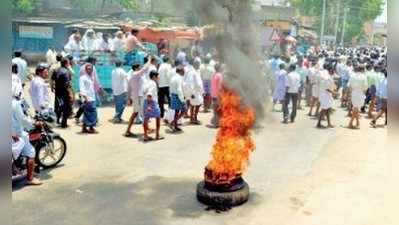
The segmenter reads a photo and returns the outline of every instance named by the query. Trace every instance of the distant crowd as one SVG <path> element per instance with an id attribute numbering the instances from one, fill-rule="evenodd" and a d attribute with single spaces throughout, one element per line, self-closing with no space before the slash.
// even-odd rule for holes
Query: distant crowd
<path id="1" fill-rule="evenodd" d="M 331 117 L 332 113 L 335 109 L 334 104 L 334 99 L 340 98 L 341 107 L 347 109 L 349 118 L 348 128 L 357 129 L 360 127 L 360 114 L 365 112 L 370 120 L 370 125 L 376 128 L 378 119 L 385 115 L 385 126 L 387 122 L 387 49 L 378 47 L 362 48 L 338 48 L 333 50 L 311 47 L 305 55 L 299 54 L 291 54 L 282 56 L 274 55 L 266 64 L 270 65 L 274 79 L 273 86 L 273 111 L 278 103 L 282 104 L 283 123 L 295 122 L 297 113 L 297 109 L 302 109 L 303 105 L 303 99 L 306 99 L 305 103 L 309 108 L 308 116 L 314 116 L 318 117 L 317 128 L 333 128 Z M 322 120 L 327 120 L 327 126 L 322 125 Z M 289 105 L 292 104 L 291 112 L 289 112 Z"/>

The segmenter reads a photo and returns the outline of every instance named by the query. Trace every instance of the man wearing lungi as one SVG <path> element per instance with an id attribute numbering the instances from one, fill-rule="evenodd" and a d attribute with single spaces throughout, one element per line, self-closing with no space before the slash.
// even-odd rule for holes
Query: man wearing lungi
<path id="1" fill-rule="evenodd" d="M 80 77 L 80 95 L 82 96 L 84 103 L 83 110 L 83 116 L 82 133 L 87 133 L 91 134 L 98 133 L 94 128 L 97 122 L 97 118 L 96 99 L 94 84 L 93 69 L 93 64 L 86 64 L 85 69 L 85 74 Z"/>

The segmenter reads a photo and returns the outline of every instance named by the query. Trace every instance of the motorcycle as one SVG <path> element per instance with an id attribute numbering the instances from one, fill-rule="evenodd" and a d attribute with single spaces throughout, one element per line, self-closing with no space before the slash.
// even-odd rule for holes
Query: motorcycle
<path id="1" fill-rule="evenodd" d="M 35 172 L 38 173 L 43 169 L 53 168 L 61 162 L 65 156 L 67 150 L 67 146 L 65 140 L 58 134 L 53 131 L 51 125 L 55 120 L 51 112 L 46 111 L 37 114 L 33 119 L 37 122 L 34 124 L 40 124 L 39 126 L 35 126 L 32 130 L 29 131 L 29 140 L 36 152 L 35 157 Z M 13 147 L 12 174 L 12 180 L 18 179 L 20 177 L 26 176 L 27 170 L 27 157 L 21 156 L 20 151 L 24 144 L 22 140 L 17 141 L 13 140 Z"/>

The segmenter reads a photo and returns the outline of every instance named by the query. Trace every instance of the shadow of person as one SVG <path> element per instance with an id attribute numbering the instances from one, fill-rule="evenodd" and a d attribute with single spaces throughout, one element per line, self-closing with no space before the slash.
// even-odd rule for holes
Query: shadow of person
<path id="1" fill-rule="evenodd" d="M 66 165 L 62 163 L 52 168 L 39 170 L 41 172 L 36 175 L 39 179 L 45 183 L 44 181 L 49 180 L 51 180 L 53 177 L 54 176 L 50 173 L 54 170 L 56 170 L 65 166 Z M 24 189 L 26 186 L 27 179 L 26 181 L 26 176 L 22 176 L 14 180 L 12 180 L 12 192 L 18 191 Z"/>

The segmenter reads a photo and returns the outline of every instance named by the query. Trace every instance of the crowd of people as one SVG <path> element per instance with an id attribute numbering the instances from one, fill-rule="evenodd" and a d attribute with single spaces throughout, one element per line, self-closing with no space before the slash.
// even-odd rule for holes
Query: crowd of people
<path id="1" fill-rule="evenodd" d="M 139 50 L 148 51 L 146 44 L 148 44 L 145 39 L 139 40 L 138 37 L 139 29 L 133 29 L 130 31 L 126 31 L 122 29 L 113 34 L 107 33 L 97 32 L 93 29 L 87 29 L 82 36 L 80 29 L 74 29 L 68 39 L 63 49 L 65 55 L 70 55 L 76 63 L 88 56 L 98 55 L 98 53 L 109 53 L 110 57 L 117 58 L 124 61 L 125 54 L 130 53 L 134 50 Z M 157 52 L 161 55 L 167 55 L 169 48 L 169 42 L 165 39 L 161 38 L 158 43 L 154 44 Z M 51 64 L 56 62 L 56 52 L 54 48 L 50 47 L 46 54 L 47 62 Z"/>
<path id="2" fill-rule="evenodd" d="M 133 110 L 124 135 L 128 137 L 138 136 L 132 132 L 132 127 L 136 124 L 143 124 L 144 141 L 164 139 L 159 133 L 162 119 L 174 133 L 182 131 L 181 125 L 182 119 L 187 118 L 191 124 L 201 124 L 198 118 L 201 106 L 205 106 L 203 112 L 210 112 L 211 107 L 216 108 L 218 93 L 222 85 L 222 75 L 221 66 L 211 54 L 203 55 L 202 50 L 196 42 L 191 49 L 179 50 L 173 58 L 165 54 L 161 50 L 157 56 L 148 53 L 144 60 L 144 64 L 134 62 L 130 67 L 130 71 L 125 70 L 126 63 L 121 60 L 115 60 L 115 66 L 111 74 L 112 86 L 115 108 L 114 123 L 122 123 L 123 114 L 126 106 L 132 106 Z M 75 61 L 72 51 L 70 55 L 57 54 L 54 61 L 51 65 L 42 63 L 36 68 L 35 75 L 29 84 L 29 92 L 35 112 L 47 110 L 53 106 L 56 117 L 56 121 L 60 128 L 68 128 L 68 119 L 73 118 L 82 126 L 82 133 L 94 134 L 98 132 L 96 128 L 99 116 L 96 111 L 100 101 L 99 95 L 103 89 L 96 70 L 96 58 L 89 56 L 82 65 Z M 26 62 L 21 57 L 22 53 L 16 50 L 12 65 L 18 68 L 13 76 L 22 84 L 26 80 Z M 143 50 L 145 49 L 136 37 L 138 31 L 133 29 L 130 36 L 124 41 L 125 45 Z M 86 39 L 92 37 L 92 30 L 87 30 L 82 42 L 87 46 L 96 45 Z M 73 33 L 69 39 L 65 50 L 73 42 L 79 39 L 79 33 Z M 148 135 L 155 131 L 149 127 L 150 121 L 156 121 L 155 138 Z M 72 90 L 72 80 L 79 79 L 79 90 Z M 72 66 L 80 65 L 79 77 L 76 78 Z M 54 104 L 50 102 L 50 90 L 55 96 Z M 213 125 L 217 127 L 217 119 L 212 119 Z M 78 106 L 75 113 L 73 109 L 74 105 Z M 18 61 L 24 61 L 23 65 Z"/>
<path id="3" fill-rule="evenodd" d="M 333 128 L 331 117 L 334 110 L 334 99 L 340 98 L 341 107 L 347 109 L 349 119 L 348 128 L 355 129 L 360 128 L 360 123 L 361 113 L 366 113 L 370 121 L 371 126 L 376 127 L 379 119 L 385 115 L 385 126 L 387 122 L 387 49 L 375 47 L 371 48 L 338 48 L 334 50 L 324 49 L 318 49 L 311 47 L 305 55 L 295 54 L 281 56 L 275 55 L 267 62 L 270 66 L 274 76 L 273 83 L 273 108 L 274 112 L 278 103 L 282 105 L 284 123 L 295 122 L 298 109 L 302 109 L 302 99 L 306 99 L 306 104 L 309 108 L 308 116 L 313 116 L 318 117 L 317 128 Z M 322 120 L 327 120 L 327 126 L 322 125 Z M 290 114 L 288 105 L 292 105 Z"/>
<path id="4" fill-rule="evenodd" d="M 305 55 L 297 54 L 279 56 L 274 54 L 265 64 L 273 72 L 264 74 L 273 76 L 272 89 L 273 111 L 277 111 L 276 107 L 280 104 L 283 115 L 283 123 L 294 123 L 297 117 L 297 110 L 303 109 L 305 103 L 309 108 L 308 116 L 317 118 L 316 128 L 333 128 L 332 118 L 335 100 L 340 99 L 341 107 L 348 110 L 348 128 L 355 129 L 360 127 L 360 113 L 366 113 L 370 119 L 371 126 L 376 127 L 379 119 L 384 116 L 387 125 L 387 50 L 382 48 L 338 48 L 333 51 L 311 47 Z M 201 110 L 205 113 L 213 111 L 213 116 L 210 122 L 213 127 L 218 128 L 218 96 L 223 84 L 224 65 L 219 62 L 217 51 L 205 54 L 199 44 L 195 42 L 191 49 L 179 50 L 173 56 L 162 50 L 157 55 L 147 54 L 143 63 L 132 63 L 129 71 L 125 71 L 126 62 L 118 59 L 114 61 L 114 68 L 111 74 L 115 111 L 112 121 L 116 123 L 122 123 L 126 106 L 133 108 L 126 128 L 123 132 L 124 137 L 138 137 L 137 132 L 132 132 L 134 125 L 141 124 L 144 142 L 164 139 L 159 130 L 163 122 L 175 133 L 181 132 L 183 123 L 186 118 L 190 124 L 201 125 L 198 115 Z M 97 109 L 101 102 L 99 96 L 103 89 L 97 74 L 96 64 L 97 60 L 94 56 L 87 57 L 84 62 L 75 60 L 74 49 L 81 45 L 87 50 L 103 49 L 130 51 L 137 49 L 145 51 L 145 48 L 137 38 L 137 30 L 133 29 L 127 37 L 122 31 L 118 32 L 113 41 L 109 42 L 107 35 L 100 35 L 102 39 L 93 40 L 93 30 L 88 30 L 80 41 L 80 32 L 74 32 L 69 39 L 65 49 L 69 54 L 57 54 L 50 64 L 40 63 L 36 68 L 34 77 L 29 82 L 27 62 L 22 58 L 22 51 L 15 51 L 12 63 L 12 140 L 23 139 L 25 144 L 22 153 L 29 158 L 28 169 L 28 180 L 30 184 L 41 184 L 32 175 L 34 152 L 26 131 L 35 125 L 26 112 L 26 103 L 23 90 L 27 85 L 34 112 L 39 112 L 54 109 L 56 121 L 60 128 L 68 128 L 68 121 L 74 118 L 76 123 L 81 125 L 82 133 L 97 134 L 99 116 Z M 79 90 L 72 90 L 72 79 L 79 79 Z M 73 64 L 80 66 L 79 76 L 74 76 Z M 54 102 L 50 102 L 50 92 L 54 93 Z M 151 129 L 151 121 L 155 121 L 155 129 Z M 327 120 L 327 126 L 322 125 L 323 120 Z M 155 137 L 150 136 L 155 132 Z"/>

